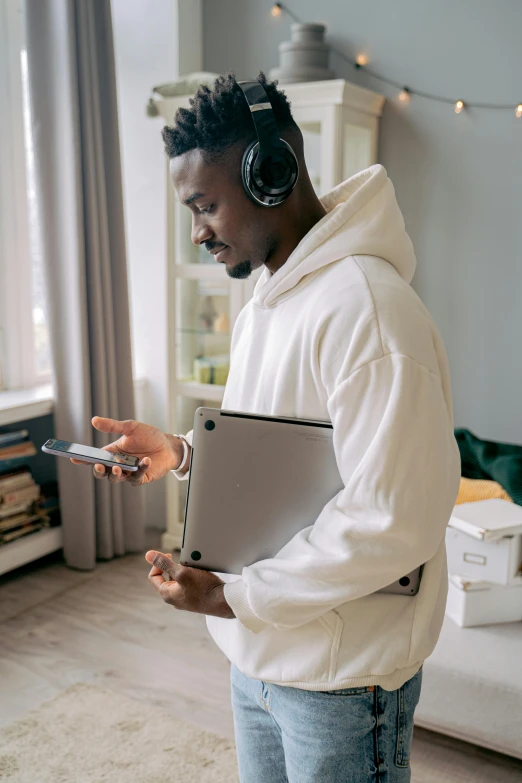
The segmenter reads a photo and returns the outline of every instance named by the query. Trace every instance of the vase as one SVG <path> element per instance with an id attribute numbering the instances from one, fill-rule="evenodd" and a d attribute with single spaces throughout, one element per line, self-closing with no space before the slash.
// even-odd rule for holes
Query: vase
<path id="1" fill-rule="evenodd" d="M 324 36 L 326 28 L 324 24 L 300 23 L 293 23 L 291 27 L 292 40 L 288 42 L 283 42 L 279 45 L 280 61 L 279 67 L 270 70 L 269 75 L 270 79 L 285 83 L 316 81 L 335 78 L 334 72 L 328 68 L 329 46 L 324 40 Z"/>

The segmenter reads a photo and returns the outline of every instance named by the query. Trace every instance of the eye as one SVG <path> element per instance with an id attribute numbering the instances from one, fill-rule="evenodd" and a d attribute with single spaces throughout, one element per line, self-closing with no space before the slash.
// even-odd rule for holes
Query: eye
<path id="1" fill-rule="evenodd" d="M 197 213 L 202 214 L 206 214 L 210 213 L 214 209 L 214 205 L 213 204 L 211 205 L 205 209 L 202 209 Z"/>

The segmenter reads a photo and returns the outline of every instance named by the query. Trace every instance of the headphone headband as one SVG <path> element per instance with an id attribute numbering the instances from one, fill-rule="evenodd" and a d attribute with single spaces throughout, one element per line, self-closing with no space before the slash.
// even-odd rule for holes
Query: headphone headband
<path id="1" fill-rule="evenodd" d="M 272 106 L 263 85 L 258 81 L 242 81 L 237 83 L 242 91 L 249 106 L 257 135 L 257 141 L 250 144 L 245 151 L 242 163 L 242 174 L 243 184 L 247 193 L 255 202 L 265 206 L 276 206 L 281 203 L 288 197 L 295 186 L 298 176 L 298 164 L 296 156 L 290 145 L 280 137 Z"/>
<path id="2" fill-rule="evenodd" d="M 272 107 L 264 88 L 258 81 L 243 81 L 238 83 L 244 94 L 251 111 L 251 115 L 255 125 L 259 143 L 258 163 L 260 165 L 271 149 L 274 150 L 278 149 L 282 151 L 284 147 L 282 140 L 280 138 Z"/>

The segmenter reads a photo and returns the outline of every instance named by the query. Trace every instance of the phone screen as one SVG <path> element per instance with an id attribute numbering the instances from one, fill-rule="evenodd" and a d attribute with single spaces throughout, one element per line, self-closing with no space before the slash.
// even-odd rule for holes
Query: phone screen
<path id="1" fill-rule="evenodd" d="M 109 461 L 119 465 L 137 467 L 139 463 L 138 457 L 132 455 L 118 454 L 113 454 L 107 451 L 88 446 L 85 446 L 81 444 L 51 439 L 45 445 L 49 448 L 66 453 L 72 457 L 80 459 L 84 457 Z"/>

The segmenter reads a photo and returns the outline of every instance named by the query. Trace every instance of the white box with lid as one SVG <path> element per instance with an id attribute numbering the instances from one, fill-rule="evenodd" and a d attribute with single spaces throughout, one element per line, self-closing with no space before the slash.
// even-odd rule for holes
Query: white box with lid
<path id="1" fill-rule="evenodd" d="M 472 579 L 449 573 L 446 613 L 458 626 L 466 627 L 513 622 L 522 621 L 522 578 L 510 585 L 504 586 L 481 580 Z"/>
<path id="2" fill-rule="evenodd" d="M 456 505 L 446 530 L 446 544 L 449 572 L 473 580 L 478 580 L 506 586 L 519 583 L 522 572 L 522 506 L 500 499 L 490 499 Z"/>

